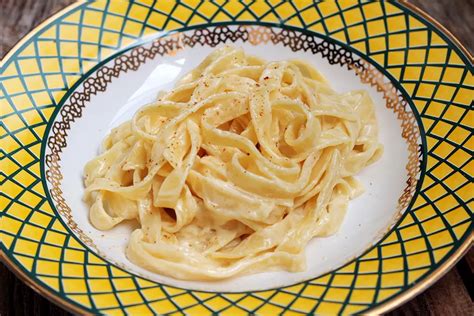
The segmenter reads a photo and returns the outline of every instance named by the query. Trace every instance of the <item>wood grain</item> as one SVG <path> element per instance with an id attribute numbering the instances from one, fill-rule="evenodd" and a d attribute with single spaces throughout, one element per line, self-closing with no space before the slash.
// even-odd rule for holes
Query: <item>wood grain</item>
<path id="1" fill-rule="evenodd" d="M 472 23 L 474 16 L 474 0 L 438 0 L 434 1 L 426 0 L 408 0 L 437 20 L 439 22 L 448 30 L 469 50 L 472 56 L 474 49 L 473 23 Z"/>
<path id="2" fill-rule="evenodd" d="M 391 315 L 474 315 L 473 292 L 474 251 L 472 248 L 466 257 L 461 260 L 453 269 L 427 290 L 402 306 L 389 313 Z M 4 56 L 9 49 L 20 39 L 43 20 L 74 1 L 70 0 L 0 0 L 0 57 Z M 0 316 L 21 315 L 71 315 L 36 293 L 22 282 L 2 264 L 0 264 Z M 472 52 L 474 48 L 474 38 L 472 34 L 472 18 L 474 14 L 474 0 L 417 0 L 412 2 L 427 12 L 439 21 L 449 30 Z"/>

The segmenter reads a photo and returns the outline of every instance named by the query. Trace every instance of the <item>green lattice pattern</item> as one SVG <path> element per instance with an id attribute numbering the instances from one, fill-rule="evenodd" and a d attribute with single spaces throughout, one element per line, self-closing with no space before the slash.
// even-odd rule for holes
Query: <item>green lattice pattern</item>
<path id="1" fill-rule="evenodd" d="M 46 25 L 3 63 L 0 95 L 1 117 L 1 219 L 2 247 L 7 256 L 19 264 L 33 279 L 65 299 L 94 312 L 117 313 L 150 311 L 161 313 L 247 312 L 265 314 L 286 311 L 301 313 L 314 312 L 318 313 L 331 312 L 349 313 L 363 311 L 391 298 L 424 279 L 459 247 L 472 231 L 472 121 L 472 64 L 440 32 L 398 4 L 380 3 L 325 2 L 315 5 L 302 2 L 266 1 L 222 4 L 216 1 L 197 4 L 193 1 L 136 3 L 98 1 L 85 3 Z M 419 114 L 424 132 L 423 183 L 412 206 L 391 232 L 371 250 L 338 270 L 313 280 L 276 290 L 237 294 L 188 291 L 158 284 L 130 274 L 110 264 L 93 254 L 63 225 L 45 193 L 45 184 L 41 177 L 42 148 L 45 144 L 45 131 L 55 112 L 64 100 L 66 92 L 88 71 L 112 54 L 138 42 L 145 36 L 156 36 L 161 30 L 176 30 L 207 23 L 235 23 L 248 21 L 288 26 L 313 32 L 351 46 L 369 60 L 386 70 L 406 93 Z"/>

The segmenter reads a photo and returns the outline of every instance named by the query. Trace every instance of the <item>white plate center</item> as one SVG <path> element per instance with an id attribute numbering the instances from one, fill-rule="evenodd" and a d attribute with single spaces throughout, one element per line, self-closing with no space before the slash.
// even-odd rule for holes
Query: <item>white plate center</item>
<path id="1" fill-rule="evenodd" d="M 363 195 L 350 202 L 349 208 L 339 232 L 330 237 L 313 239 L 306 248 L 307 270 L 300 273 L 276 272 L 262 273 L 213 282 L 192 282 L 177 280 L 150 272 L 135 265 L 127 259 L 124 252 L 132 229 L 137 226 L 132 223 L 124 224 L 106 232 L 95 229 L 88 221 L 88 207 L 82 200 L 84 189 L 82 179 L 84 165 L 99 153 L 100 143 L 111 129 L 125 120 L 129 120 L 138 108 L 153 100 L 159 91 L 171 89 L 178 78 L 199 64 L 214 48 L 207 46 L 196 46 L 192 48 L 186 48 L 173 56 L 156 56 L 153 60 L 149 60 L 136 71 L 129 71 L 112 80 L 105 91 L 93 96 L 83 110 L 82 117 L 75 121 L 68 132 L 67 144 L 61 155 L 60 166 L 63 177 L 61 187 L 64 197 L 72 212 L 73 219 L 86 235 L 92 239 L 100 252 L 106 259 L 123 267 L 129 271 L 159 282 L 189 289 L 216 291 L 249 291 L 267 289 L 289 285 L 316 277 L 340 266 L 362 253 L 378 240 L 394 221 L 399 198 L 406 186 L 408 154 L 407 143 L 401 136 L 400 122 L 392 111 L 386 108 L 386 102 L 380 92 L 366 84 L 361 83 L 356 73 L 338 65 L 331 65 L 320 55 L 314 55 L 310 52 L 294 52 L 281 44 L 260 44 L 256 46 L 238 41 L 234 45 L 243 47 L 246 53 L 256 55 L 269 60 L 279 60 L 299 58 L 307 61 L 320 70 L 338 92 L 345 92 L 356 89 L 368 90 L 376 105 L 376 113 L 379 124 L 379 139 L 386 149 L 381 159 L 361 172 L 357 177 L 364 184 L 366 191 Z M 107 66 L 114 65 L 112 60 Z"/>

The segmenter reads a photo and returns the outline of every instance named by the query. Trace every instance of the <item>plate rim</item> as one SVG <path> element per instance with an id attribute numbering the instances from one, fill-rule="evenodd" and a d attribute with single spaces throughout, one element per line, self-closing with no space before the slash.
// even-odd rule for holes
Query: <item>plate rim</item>
<path id="1" fill-rule="evenodd" d="M 447 273 L 464 255 L 474 244 L 474 232 L 470 231 L 472 233 L 467 235 L 458 248 L 435 269 L 431 270 L 429 274 L 419 282 L 412 285 L 408 290 L 403 290 L 377 305 L 361 311 L 372 314 L 379 314 L 388 312 L 420 294 Z M 66 310 L 81 314 L 94 315 L 90 310 L 50 289 L 35 281 L 27 271 L 20 265 L 16 263 L 14 258 L 10 258 L 5 250 L 4 244 L 0 241 L 0 261 L 12 272 L 37 293 Z M 462 53 L 462 57 L 466 58 L 472 69 L 474 60 L 473 56 L 469 50 L 461 43 L 459 39 L 438 21 L 424 10 L 407 0 L 401 0 L 397 3 L 391 2 L 394 5 L 413 14 L 437 30 L 449 40 Z M 36 35 L 52 22 L 69 12 L 87 3 L 87 0 L 80 0 L 61 9 L 47 18 L 31 29 L 31 30 L 12 46 L 0 61 L 1 69 L 25 43 Z M 140 40 L 132 46 L 137 46 L 143 44 Z M 127 50 L 133 47 L 125 47 Z"/>

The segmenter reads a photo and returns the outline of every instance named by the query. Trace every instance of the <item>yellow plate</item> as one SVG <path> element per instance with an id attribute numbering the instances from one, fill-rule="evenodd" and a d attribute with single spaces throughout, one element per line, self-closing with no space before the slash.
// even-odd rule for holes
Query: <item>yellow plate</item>
<path id="1" fill-rule="evenodd" d="M 347 314 L 365 312 L 381 313 L 393 308 L 423 290 L 448 270 L 472 244 L 472 183 L 474 142 L 471 133 L 473 126 L 473 72 L 472 58 L 448 32 L 427 16 L 407 4 L 382 2 L 358 3 L 351 1 L 319 3 L 315 5 L 305 1 L 283 2 L 274 1 L 212 2 L 135 1 L 81 2 L 67 8 L 43 23 L 16 45 L 1 63 L 0 117 L 1 181 L 0 209 L 1 257 L 8 266 L 37 291 L 70 310 L 79 313 L 122 314 L 126 313 L 227 314 L 231 315 L 252 313 L 264 315 L 284 314 Z M 217 26 L 231 26 L 276 27 L 325 39 L 364 59 L 388 77 L 412 109 L 420 131 L 420 174 L 403 214 L 385 235 L 363 254 L 331 272 L 300 283 L 264 291 L 231 292 L 208 292 L 185 289 L 157 283 L 116 266 L 97 254 L 84 240 L 55 201 L 46 179 L 52 163 L 46 159 L 48 134 L 57 115 L 74 89 L 109 60 L 137 46 L 167 34 Z"/>

